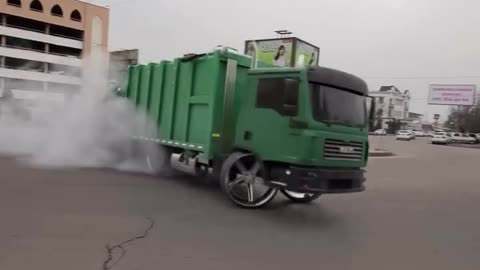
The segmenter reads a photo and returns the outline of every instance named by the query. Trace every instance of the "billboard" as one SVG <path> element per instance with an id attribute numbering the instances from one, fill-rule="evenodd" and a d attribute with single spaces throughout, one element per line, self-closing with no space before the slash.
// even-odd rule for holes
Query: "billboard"
<path id="1" fill-rule="evenodd" d="M 474 104 L 475 100 L 476 85 L 445 84 L 432 84 L 429 91 L 428 104 L 435 105 L 451 105 L 466 106 L 470 106 Z"/>
<path id="2" fill-rule="evenodd" d="M 257 49 L 257 59 L 268 64 L 280 67 L 293 67 L 316 66 L 318 65 L 319 53 L 319 48 L 300 39 L 295 37 L 286 37 L 288 38 L 283 38 L 259 40 L 248 40 L 245 44 L 245 54 L 248 55 L 253 56 L 254 48 L 252 43 L 256 41 Z"/>
<path id="3" fill-rule="evenodd" d="M 296 53 L 295 58 L 296 59 L 295 66 L 298 67 L 312 66 L 316 66 L 318 65 L 319 53 L 319 48 L 311 45 L 303 41 L 299 40 L 298 40 L 296 44 L 295 53 Z"/>
<path id="4" fill-rule="evenodd" d="M 288 38 L 284 39 L 262 40 L 256 41 L 258 50 L 257 53 L 257 59 L 265 63 L 281 67 L 287 67 L 291 65 L 293 42 L 293 38 Z M 246 55 L 253 55 L 252 41 L 247 41 L 246 48 Z"/>

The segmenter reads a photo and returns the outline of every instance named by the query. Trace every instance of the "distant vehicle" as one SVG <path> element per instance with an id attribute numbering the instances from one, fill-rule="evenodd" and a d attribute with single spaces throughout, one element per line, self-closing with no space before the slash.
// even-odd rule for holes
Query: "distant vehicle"
<path id="1" fill-rule="evenodd" d="M 415 135 L 413 131 L 409 130 L 400 130 L 397 132 L 396 139 L 399 140 L 405 140 L 409 141 L 413 139 L 415 139 Z"/>
<path id="2" fill-rule="evenodd" d="M 414 130 L 413 133 L 414 133 L 416 137 L 422 137 L 426 136 L 426 133 L 424 131 L 420 131 Z"/>
<path id="3" fill-rule="evenodd" d="M 383 136 L 387 134 L 385 129 L 379 129 L 375 130 L 373 134 L 375 135 L 379 135 Z"/>
<path id="4" fill-rule="evenodd" d="M 429 137 L 433 137 L 436 133 L 435 131 L 429 131 L 428 134 Z"/>
<path id="5" fill-rule="evenodd" d="M 452 139 L 450 134 L 446 132 L 436 132 L 431 139 L 431 143 L 434 144 L 447 144 L 452 142 Z"/>
<path id="6" fill-rule="evenodd" d="M 480 138 L 476 135 L 478 134 L 469 133 L 466 135 L 475 139 L 475 143 L 479 143 L 480 142 Z"/>
<path id="7" fill-rule="evenodd" d="M 455 132 L 453 133 L 451 133 L 452 141 L 458 143 L 464 143 L 475 144 L 477 140 L 463 133 L 459 133 Z"/>

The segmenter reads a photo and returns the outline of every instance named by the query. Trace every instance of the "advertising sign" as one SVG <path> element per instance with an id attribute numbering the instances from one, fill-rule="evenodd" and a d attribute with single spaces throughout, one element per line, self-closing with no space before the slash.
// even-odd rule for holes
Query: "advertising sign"
<path id="1" fill-rule="evenodd" d="M 459 85 L 455 84 L 451 85 L 438 84 L 430 85 L 429 97 L 428 98 L 428 104 L 435 105 L 451 105 L 466 106 L 470 106 L 474 104 L 475 100 L 476 85 Z"/>
<path id="2" fill-rule="evenodd" d="M 256 42 L 257 48 L 257 59 L 268 64 L 280 67 L 295 67 L 318 66 L 318 61 L 320 52 L 319 48 L 300 39 L 295 37 L 287 37 L 285 38 L 259 40 L 248 40 L 245 44 L 245 54 L 253 56 L 254 50 L 253 42 Z"/>
<path id="3" fill-rule="evenodd" d="M 256 41 L 257 47 L 258 48 L 257 55 L 257 59 L 265 63 L 281 67 L 287 67 L 291 65 L 293 42 L 293 38 L 287 38 L 283 39 L 265 40 L 260 40 Z M 246 55 L 253 55 L 253 46 L 251 43 L 254 41 L 247 41 L 246 48 Z"/>
<path id="4" fill-rule="evenodd" d="M 295 57 L 296 61 L 295 66 L 298 67 L 313 66 L 317 66 L 318 64 L 319 52 L 319 48 L 313 46 L 300 40 L 297 40 L 295 51 L 296 55 Z"/>

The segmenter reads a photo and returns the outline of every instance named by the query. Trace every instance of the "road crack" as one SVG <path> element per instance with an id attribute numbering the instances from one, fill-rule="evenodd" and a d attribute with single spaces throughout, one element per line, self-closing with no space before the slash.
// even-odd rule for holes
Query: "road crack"
<path id="1" fill-rule="evenodd" d="M 111 269 L 123 259 L 127 253 L 125 248 L 124 245 L 128 244 L 140 239 L 146 238 L 155 225 L 155 221 L 152 218 L 148 217 L 145 219 L 149 221 L 149 225 L 148 226 L 141 235 L 133 237 L 122 242 L 114 245 L 107 244 L 106 247 L 107 258 L 103 263 L 103 265 L 102 270 L 107 270 Z M 114 256 L 114 252 L 117 250 L 121 251 L 119 256 Z"/>

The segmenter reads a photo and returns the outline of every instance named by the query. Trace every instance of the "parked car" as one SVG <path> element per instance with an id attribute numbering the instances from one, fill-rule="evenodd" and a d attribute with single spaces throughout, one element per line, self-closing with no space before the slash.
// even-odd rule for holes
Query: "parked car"
<path id="1" fill-rule="evenodd" d="M 413 139 L 415 139 L 415 135 L 413 131 L 409 130 L 400 130 L 397 132 L 396 139 L 399 140 L 405 140 L 409 141 Z"/>
<path id="2" fill-rule="evenodd" d="M 431 139 L 431 143 L 434 144 L 447 144 L 452 142 L 452 139 L 450 134 L 446 132 L 436 132 Z"/>
<path id="3" fill-rule="evenodd" d="M 476 139 L 475 139 L 471 137 L 466 134 L 462 133 L 454 132 L 452 134 L 451 132 L 452 140 L 453 142 L 460 143 L 467 143 L 472 144 L 476 143 Z"/>
<path id="4" fill-rule="evenodd" d="M 480 138 L 478 137 L 476 136 L 478 135 L 471 133 L 469 133 L 466 135 L 475 139 L 475 143 L 479 143 L 480 142 Z"/>
<path id="5" fill-rule="evenodd" d="M 433 136 L 437 133 L 434 131 L 429 131 L 428 134 L 429 137 L 435 137 Z"/>
<path id="6" fill-rule="evenodd" d="M 422 137 L 426 136 L 426 133 L 424 131 L 420 131 L 414 130 L 413 133 L 414 133 L 416 137 Z"/>
<path id="7" fill-rule="evenodd" d="M 385 129 L 379 129 L 375 130 L 373 134 L 375 135 L 379 135 L 384 136 L 387 134 Z"/>

